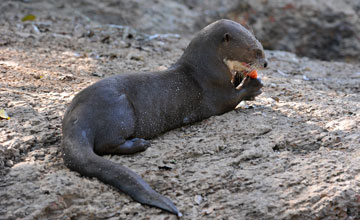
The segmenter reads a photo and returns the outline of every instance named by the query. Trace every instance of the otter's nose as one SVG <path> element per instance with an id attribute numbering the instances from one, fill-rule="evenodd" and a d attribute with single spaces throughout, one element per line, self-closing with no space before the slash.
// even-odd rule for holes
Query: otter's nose
<path id="1" fill-rule="evenodd" d="M 268 63 L 265 59 L 264 66 L 263 64 L 264 68 L 267 68 L 268 64 Z"/>

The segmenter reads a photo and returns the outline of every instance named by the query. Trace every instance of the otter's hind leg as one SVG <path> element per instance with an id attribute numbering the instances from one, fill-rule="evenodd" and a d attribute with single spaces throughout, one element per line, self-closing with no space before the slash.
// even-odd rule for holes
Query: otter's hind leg
<path id="1" fill-rule="evenodd" d="M 93 118 L 97 118 L 94 122 L 96 123 L 96 132 L 94 144 L 94 150 L 98 155 L 113 154 L 132 154 L 146 150 L 150 146 L 150 142 L 133 136 L 135 132 L 135 124 L 137 120 L 134 111 L 133 106 L 125 94 L 121 95 L 103 92 L 104 96 L 99 98 L 104 102 L 97 105 L 101 106 L 96 109 Z"/>
<path id="2" fill-rule="evenodd" d="M 101 145 L 95 148 L 96 153 L 100 155 L 111 154 L 116 154 L 120 155 L 125 154 L 133 154 L 139 152 L 145 151 L 149 146 L 150 148 L 150 142 L 144 139 L 138 138 L 134 138 L 129 140 L 125 140 L 125 139 L 119 137 L 117 140 L 113 141 L 110 143 L 104 143 Z"/>

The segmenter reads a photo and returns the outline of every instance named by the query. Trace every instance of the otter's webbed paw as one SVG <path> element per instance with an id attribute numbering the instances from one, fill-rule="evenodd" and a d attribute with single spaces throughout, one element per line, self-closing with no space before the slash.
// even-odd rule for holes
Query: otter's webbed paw
<path id="1" fill-rule="evenodd" d="M 256 96 L 260 95 L 262 93 L 261 89 L 263 86 L 263 84 L 260 78 L 252 78 L 248 77 L 245 81 L 243 86 L 242 89 L 245 93 L 243 100 L 254 100 Z"/>

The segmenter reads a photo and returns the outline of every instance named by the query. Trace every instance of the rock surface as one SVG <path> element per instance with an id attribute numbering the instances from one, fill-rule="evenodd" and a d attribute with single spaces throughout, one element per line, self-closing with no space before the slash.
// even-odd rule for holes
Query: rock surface
<path id="1" fill-rule="evenodd" d="M 158 191 L 172 199 L 184 215 L 184 219 L 360 219 L 360 89 L 360 65 L 337 62 L 328 62 L 299 57 L 291 53 L 279 51 L 266 51 L 270 66 L 268 70 L 258 73 L 265 83 L 264 92 L 254 101 L 240 104 L 238 109 L 223 115 L 212 117 L 196 124 L 168 132 L 152 140 L 152 147 L 139 154 L 127 156 L 105 156 L 111 160 L 123 164 L 138 173 Z M 61 119 L 66 108 L 75 94 L 85 87 L 106 76 L 127 72 L 160 70 L 168 67 L 177 60 L 191 38 L 180 30 L 177 34 L 148 35 L 127 26 L 102 24 L 101 18 L 87 18 L 98 10 L 109 12 L 115 6 L 91 0 L 76 1 L 75 5 L 67 5 L 59 1 L 39 1 L 2 1 L 0 49 L 0 106 L 11 116 L 10 120 L 0 119 L 0 219 L 176 219 L 176 217 L 158 209 L 140 205 L 121 193 L 95 179 L 85 178 L 74 172 L 69 171 L 63 164 L 60 147 L 61 135 Z M 195 1 L 186 1 L 187 10 L 192 10 L 194 16 L 200 13 Z M 36 15 L 35 21 L 21 22 L 21 18 L 30 13 Z M 142 21 L 149 27 L 157 23 Z M 178 17 L 175 23 L 187 22 Z M 223 12 L 228 10 L 224 5 Z"/>
<path id="2" fill-rule="evenodd" d="M 142 0 L 131 1 L 127 0 L 112 0 L 105 3 L 89 4 L 85 8 L 81 3 L 77 5 L 80 11 L 91 19 L 104 23 L 108 23 L 124 25 L 129 25 L 147 33 L 191 33 L 201 28 L 207 24 L 221 17 L 226 17 L 251 26 L 255 33 L 266 49 L 290 51 L 298 55 L 325 60 L 339 60 L 356 62 L 360 61 L 360 1 L 356 0 L 339 1 L 335 0 L 301 0 L 297 1 L 289 0 L 272 1 L 256 0 L 234 1 L 227 0 L 223 1 L 212 0 L 206 1 L 199 1 L 187 0 L 179 1 L 151 0 L 144 4 Z"/>
<path id="3" fill-rule="evenodd" d="M 236 7 L 230 10 L 227 16 L 242 23 L 247 23 L 253 28 L 256 34 L 259 39 L 267 49 L 291 51 L 299 55 L 326 60 L 340 60 L 356 62 L 360 62 L 360 1 L 356 0 L 337 1 L 335 0 L 302 0 L 296 1 L 288 0 L 270 1 L 258 0 L 252 1 L 243 1 Z"/>
<path id="4" fill-rule="evenodd" d="M 261 0 L 244 0 L 240 1 L 226 0 L 221 1 L 215 0 L 200 1 L 190 0 L 169 1 L 165 0 L 110 0 L 103 2 L 95 2 L 91 0 L 72 1 L 68 0 L 62 1 L 51 0 L 48 4 L 44 4 L 43 0 L 26 0 L 19 10 L 23 13 L 31 12 L 41 14 L 51 18 L 55 9 L 57 14 L 65 19 L 76 16 L 76 22 L 85 21 L 100 24 L 111 24 L 125 27 L 130 26 L 143 33 L 151 34 L 178 33 L 188 36 L 215 20 L 221 18 L 229 18 L 251 26 L 255 33 L 266 49 L 290 51 L 298 55 L 325 60 L 339 60 L 349 62 L 360 62 L 360 0 L 346 0 L 342 1 L 332 0 L 279 0 L 275 1 Z M 1 3 L 3 11 L 0 18 L 7 20 L 14 15 L 12 11 L 19 5 L 15 2 L 5 1 Z M 34 32 L 46 29 L 46 23 Z M 6 39 L 0 42 L 0 45 L 6 43 Z"/>

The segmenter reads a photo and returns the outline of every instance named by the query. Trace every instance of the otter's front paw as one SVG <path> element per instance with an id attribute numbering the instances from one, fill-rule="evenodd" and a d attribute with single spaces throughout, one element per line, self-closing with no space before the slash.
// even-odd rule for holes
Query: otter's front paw
<path id="1" fill-rule="evenodd" d="M 262 93 L 261 89 L 263 86 L 263 84 L 260 78 L 251 78 L 249 77 L 245 83 L 242 89 L 246 90 L 245 91 L 245 95 L 243 100 L 254 100 L 256 96 L 260 95 Z"/>

